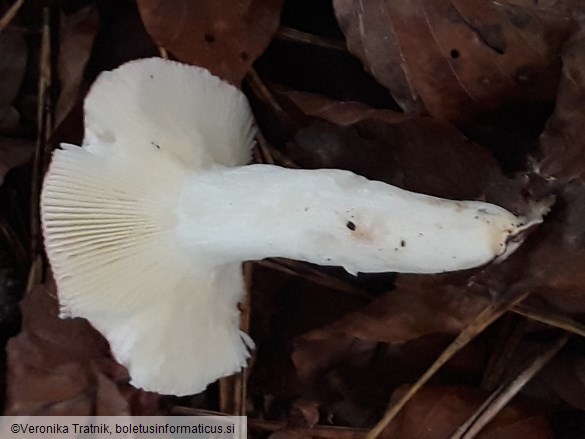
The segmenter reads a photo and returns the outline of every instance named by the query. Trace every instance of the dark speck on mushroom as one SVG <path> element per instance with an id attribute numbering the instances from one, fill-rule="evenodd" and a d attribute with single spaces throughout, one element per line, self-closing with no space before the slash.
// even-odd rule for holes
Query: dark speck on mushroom
<path id="1" fill-rule="evenodd" d="M 405 240 L 401 240 L 400 243 L 401 247 L 405 247 L 406 243 Z"/>
<path id="2" fill-rule="evenodd" d="M 161 149 L 160 145 L 156 144 L 155 142 L 151 142 L 151 145 L 155 146 L 157 149 Z"/>
<path id="3" fill-rule="evenodd" d="M 346 224 L 346 226 L 349 230 L 354 231 L 356 230 L 356 226 L 352 221 L 348 221 Z"/>

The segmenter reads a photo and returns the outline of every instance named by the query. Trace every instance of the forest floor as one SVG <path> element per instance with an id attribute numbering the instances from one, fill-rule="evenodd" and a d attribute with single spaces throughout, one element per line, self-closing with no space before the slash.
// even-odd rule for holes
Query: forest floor
<path id="1" fill-rule="evenodd" d="M 250 437 L 291 438 L 561 438 L 585 438 L 585 6 L 582 1 L 474 0 L 219 0 L 82 0 L 40 1 L 0 0 L 0 338 L 6 349 L 0 359 L 5 391 L 1 398 L 4 413 L 31 415 L 133 415 L 217 413 L 247 415 Z M 519 215 L 530 215 L 543 206 L 551 207 L 541 224 L 530 231 L 523 245 L 505 261 L 473 269 L 433 275 L 387 273 L 350 275 L 342 269 L 276 258 L 244 263 L 248 299 L 242 305 L 242 326 L 257 343 L 248 368 L 234 377 L 224 378 L 200 394 L 182 398 L 145 392 L 129 385 L 128 371 L 113 360 L 106 340 L 83 319 L 59 320 L 58 295 L 44 251 L 39 216 L 39 194 L 52 151 L 63 142 L 80 145 L 83 139 L 83 98 L 97 76 L 130 60 L 154 55 L 202 66 L 242 89 L 250 101 L 259 130 L 253 161 L 297 168 L 340 168 L 413 191 L 450 199 L 488 201 Z"/>

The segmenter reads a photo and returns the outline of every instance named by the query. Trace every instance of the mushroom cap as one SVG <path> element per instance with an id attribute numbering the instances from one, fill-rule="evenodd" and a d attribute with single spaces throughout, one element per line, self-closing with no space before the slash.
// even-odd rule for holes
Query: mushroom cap
<path id="1" fill-rule="evenodd" d="M 150 391 L 179 395 L 198 393 L 218 378 L 239 371 L 246 363 L 252 342 L 239 328 L 237 304 L 243 297 L 244 287 L 240 263 L 222 263 L 186 249 L 176 234 L 177 204 L 186 176 L 196 168 L 245 164 L 249 159 L 253 138 L 252 116 L 242 92 L 202 69 L 160 59 L 146 59 L 128 63 L 113 71 L 101 75 L 85 100 L 85 137 L 83 147 L 65 145 L 55 152 L 44 182 L 41 198 L 41 217 L 46 250 L 57 284 L 62 317 L 84 317 L 108 339 L 115 359 L 129 368 L 132 384 Z"/>

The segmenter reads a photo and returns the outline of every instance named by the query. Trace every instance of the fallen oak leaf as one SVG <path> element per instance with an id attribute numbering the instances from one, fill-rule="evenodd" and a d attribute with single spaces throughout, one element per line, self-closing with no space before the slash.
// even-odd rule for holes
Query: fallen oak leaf
<path id="1" fill-rule="evenodd" d="M 17 96 L 24 78 L 28 57 L 26 41 L 24 36 L 21 32 L 9 29 L 5 29 L 0 35 L 0 52 L 2 56 L 0 59 L 0 88 L 0 131 L 9 131 L 17 125 L 20 116 L 13 106 L 14 101 Z"/>
<path id="2" fill-rule="evenodd" d="M 512 177 L 505 176 L 497 162 L 489 150 L 467 138 L 453 125 L 425 117 L 412 117 L 389 110 L 372 108 L 360 103 L 338 101 L 321 95 L 278 88 L 272 91 L 275 97 L 291 115 L 301 114 L 306 118 L 297 125 L 293 139 L 286 144 L 285 154 L 303 168 L 334 168 L 347 169 L 369 178 L 386 182 L 409 190 L 452 199 L 481 199 L 501 206 L 511 211 L 530 217 L 542 214 L 551 204 L 551 182 L 536 174 L 520 173 Z"/>
<path id="3" fill-rule="evenodd" d="M 256 59 L 267 47 L 278 26 L 283 0 L 247 0 L 235 2 L 227 0 L 214 1 L 196 0 L 138 0 L 138 5 L 145 27 L 157 44 L 167 50 L 181 61 L 190 64 L 198 65 L 206 68 L 216 75 L 234 84 L 238 85 Z"/>
<path id="4" fill-rule="evenodd" d="M 386 109 L 376 109 L 360 102 L 344 101 L 339 101 L 323 95 L 294 90 L 281 89 L 274 90 L 277 96 L 288 98 L 307 115 L 321 118 L 338 125 L 345 126 L 349 126 L 366 119 L 379 119 L 391 123 L 399 122 L 408 118 L 402 113 Z"/>
<path id="5" fill-rule="evenodd" d="M 125 414 L 132 409 L 134 415 L 145 411 L 152 414 L 153 400 L 144 400 L 144 406 L 130 404 L 134 396 L 146 393 L 133 388 L 131 394 L 123 390 L 127 385 L 127 372 L 110 357 L 107 343 L 85 320 L 62 320 L 58 318 L 58 305 L 54 284 L 36 286 L 26 295 L 21 304 L 23 323 L 21 332 L 10 340 L 7 347 L 7 360 L 8 368 L 6 412 L 12 415 L 93 415 L 98 413 Z M 120 386 L 124 393 L 113 390 L 113 386 Z M 112 413 L 121 409 L 123 413 Z M 123 397 L 127 401 L 124 408 Z M 112 382 L 107 384 L 104 380 Z"/>
<path id="6" fill-rule="evenodd" d="M 409 401 L 393 423 L 388 426 L 380 436 L 381 438 L 422 439 L 448 438 L 459 425 L 464 422 L 483 401 L 487 397 L 487 393 L 481 390 L 467 387 L 437 387 L 424 387 Z M 525 402 L 524 404 L 513 404 L 504 408 L 492 422 L 475 437 L 479 439 L 515 439 L 519 437 L 526 437 L 542 439 L 550 439 L 554 437 L 551 429 L 545 417 L 537 413 Z M 393 396 L 393 400 L 399 399 L 405 391 L 405 387 L 397 390 Z"/>
<path id="7" fill-rule="evenodd" d="M 531 239 L 524 261 L 524 274 L 521 282 L 529 289 L 543 298 L 557 308 L 567 313 L 574 313 L 585 312 L 585 306 L 583 286 L 585 279 L 585 181 L 575 180 L 560 189 L 557 198 L 557 203 L 545 222 Z"/>
<path id="8" fill-rule="evenodd" d="M 92 53 L 93 45 L 99 30 L 100 22 L 99 12 L 96 5 L 91 4 L 68 16 L 62 13 L 60 23 L 60 40 L 58 70 L 61 89 L 55 110 L 55 127 L 60 124 L 74 107 L 80 96 L 85 69 Z"/>
<path id="9" fill-rule="evenodd" d="M 525 35 L 526 29 L 519 30 L 521 22 L 512 20 L 507 10 L 498 4 L 473 0 L 396 1 L 380 0 L 365 3 L 354 0 L 335 0 L 334 5 L 339 23 L 347 38 L 349 50 L 360 59 L 373 76 L 389 90 L 400 105 L 408 114 L 430 114 L 441 120 L 460 122 L 469 120 L 478 113 L 493 110 L 503 103 L 517 99 L 535 101 L 553 99 L 559 68 L 556 56 L 560 49 L 559 44 L 568 36 L 572 23 L 547 16 L 546 33 L 541 26 L 534 30 L 544 33 L 536 36 L 544 45 L 529 44 Z M 523 19 L 536 19 L 535 12 Z"/>
<path id="10" fill-rule="evenodd" d="M 540 144 L 543 156 L 540 166 L 542 174 L 546 176 L 553 176 L 565 181 L 584 177 L 585 151 L 585 125 L 583 121 L 585 117 L 585 108 L 582 104 L 585 100 L 585 59 L 582 55 L 585 48 L 585 28 L 572 38 L 567 44 L 562 54 L 563 67 L 556 105 L 554 112 L 547 122 L 545 129 L 540 138 Z"/>
<path id="11" fill-rule="evenodd" d="M 505 187 L 510 186 L 495 160 L 487 150 L 465 138 L 454 126 L 428 118 L 406 118 L 392 122 L 369 117 L 350 126 L 339 126 L 332 123 L 319 120 L 310 121 L 306 126 L 298 130 L 293 140 L 287 144 L 285 153 L 296 163 L 305 168 L 341 168 L 412 191 L 452 199 L 478 199 L 484 196 L 488 187 L 498 181 Z"/>
<path id="12" fill-rule="evenodd" d="M 312 331 L 303 336 L 308 339 L 321 339 L 342 334 L 366 341 L 394 343 L 404 343 L 417 338 L 432 334 L 457 334 L 470 323 L 477 314 L 485 307 L 487 300 L 470 294 L 450 283 L 449 277 L 444 280 L 441 276 L 430 276 L 440 280 L 433 282 L 416 282 L 422 276 L 399 276 L 397 288 L 376 299 L 360 310 L 348 314 L 329 325 Z"/>
<path id="13" fill-rule="evenodd" d="M 548 0 L 535 2 L 532 0 L 506 0 L 500 2 L 505 4 L 515 6 L 521 8 L 525 8 L 529 10 L 535 10 L 541 13 L 546 13 L 567 19 L 571 18 L 580 23 L 582 23 L 585 18 L 585 4 L 580 0 Z"/>

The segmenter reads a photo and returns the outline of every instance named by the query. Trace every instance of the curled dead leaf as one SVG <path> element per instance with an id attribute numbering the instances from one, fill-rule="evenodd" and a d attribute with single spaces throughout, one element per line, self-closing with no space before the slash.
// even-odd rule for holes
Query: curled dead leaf
<path id="1" fill-rule="evenodd" d="M 238 85 L 255 60 L 267 47 L 278 26 L 283 0 L 247 0 L 235 2 L 228 0 L 209 1 L 201 0 L 138 0 L 138 4 L 145 27 L 158 45 L 167 50 L 181 61 L 205 67 L 218 76 Z"/>
<path id="2" fill-rule="evenodd" d="M 560 67 L 556 59 L 562 42 L 572 30 L 572 22 L 552 15 L 540 16 L 537 11 L 513 9 L 498 2 L 485 2 L 474 0 L 435 0 L 431 1 L 411 0 L 376 0 L 368 2 L 353 0 L 334 0 L 334 7 L 340 25 L 346 36 L 349 50 L 360 59 L 371 74 L 388 89 L 408 114 L 430 114 L 441 120 L 464 122 L 480 112 L 493 110 L 505 102 L 517 99 L 531 100 L 553 100 Z"/>
<path id="3" fill-rule="evenodd" d="M 134 396 L 146 393 L 126 385 L 128 378 L 125 369 L 111 358 L 106 340 L 85 321 L 80 319 L 62 320 L 58 318 L 58 304 L 55 287 L 51 285 L 38 285 L 27 294 L 21 303 L 23 318 L 22 331 L 9 341 L 7 349 L 8 362 L 6 413 L 13 415 L 94 415 L 102 414 L 117 415 L 130 413 L 137 414 L 145 412 L 152 414 L 153 401 L 145 401 L 144 406 L 131 405 Z"/>
<path id="4" fill-rule="evenodd" d="M 73 108 L 80 95 L 84 72 L 92 52 L 94 42 L 98 32 L 100 21 L 99 13 L 96 5 L 92 4 L 81 9 L 70 16 L 61 15 L 60 42 L 60 54 L 58 66 L 59 77 L 61 88 L 55 111 L 55 125 L 59 125 Z"/>
<path id="5" fill-rule="evenodd" d="M 543 156 L 541 167 L 543 175 L 553 176 L 566 181 L 576 178 L 583 178 L 585 174 L 585 123 L 585 105 L 585 58 L 583 54 L 585 50 L 585 29 L 569 41 L 562 54 L 563 68 L 556 105 L 554 112 L 547 122 L 545 130 L 541 135 L 540 142 Z"/>
<path id="6" fill-rule="evenodd" d="M 395 420 L 384 432 L 381 437 L 385 438 L 424 439 L 449 438 L 458 426 L 467 420 L 480 405 L 487 396 L 482 390 L 465 387 L 428 387 L 420 390 L 405 407 Z M 544 439 L 552 439 L 554 435 L 545 417 L 536 413 L 525 405 L 513 405 L 504 408 L 479 434 L 476 438 L 483 439 L 514 439 L 521 437 Z M 397 399 L 407 390 L 403 388 L 395 392 L 392 399 Z"/>
<path id="7" fill-rule="evenodd" d="M 521 282 L 527 288 L 531 289 L 563 312 L 574 313 L 585 312 L 585 292 L 583 288 L 585 281 L 585 182 L 576 180 L 561 189 L 555 207 L 541 228 L 531 239 L 530 251 L 526 254 L 524 276 Z"/>
<path id="8" fill-rule="evenodd" d="M 320 339 L 339 334 L 349 335 L 360 340 L 393 343 L 403 343 L 430 334 L 458 334 L 486 305 L 486 299 L 470 295 L 463 289 L 452 284 L 448 281 L 424 284 L 416 280 L 420 276 L 401 276 L 396 289 L 381 296 L 362 309 L 348 314 L 330 325 L 314 330 L 304 337 Z M 409 281 L 409 277 L 415 281 Z"/>

